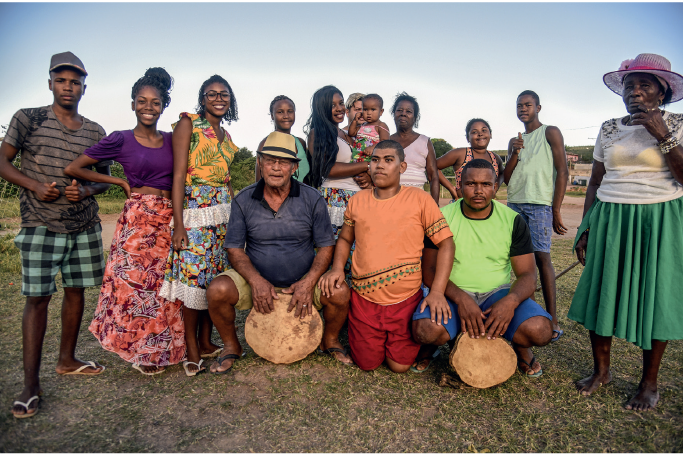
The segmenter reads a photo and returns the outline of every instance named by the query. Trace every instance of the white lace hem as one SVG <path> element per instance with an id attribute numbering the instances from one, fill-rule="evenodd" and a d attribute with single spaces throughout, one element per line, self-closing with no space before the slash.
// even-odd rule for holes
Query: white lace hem
<path id="1" fill-rule="evenodd" d="M 183 223 L 186 228 L 193 228 L 209 226 L 215 226 L 221 224 L 227 224 L 229 220 L 231 209 L 231 203 L 225 203 L 209 207 L 194 209 L 183 209 Z"/>
<path id="2" fill-rule="evenodd" d="M 335 206 L 329 207 L 328 205 L 328 212 L 332 225 L 337 226 L 342 226 L 344 221 L 344 215 L 346 208 L 344 207 L 333 207 Z"/>
<path id="3" fill-rule="evenodd" d="M 206 290 L 204 289 L 191 287 L 176 280 L 172 282 L 166 281 L 165 280 L 159 292 L 159 296 L 169 301 L 180 300 L 188 308 L 198 310 L 208 310 L 208 302 L 206 299 Z"/>

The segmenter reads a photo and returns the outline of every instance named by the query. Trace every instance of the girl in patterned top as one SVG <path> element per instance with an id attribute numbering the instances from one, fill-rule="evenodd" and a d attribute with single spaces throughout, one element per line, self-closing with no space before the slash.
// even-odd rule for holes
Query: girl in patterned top
<path id="1" fill-rule="evenodd" d="M 172 194 L 174 226 L 172 237 L 173 248 L 167 262 L 165 280 L 159 295 L 169 300 L 180 300 L 184 303 L 183 311 L 187 352 L 186 374 L 190 377 L 204 370 L 202 357 L 213 357 L 222 349 L 210 341 L 212 323 L 207 310 L 206 289 L 214 277 L 229 267 L 227 253 L 223 247 L 230 210 L 230 203 L 234 195 L 230 180 L 229 168 L 237 149 L 230 136 L 220 125 L 223 120 L 229 123 L 237 119 L 237 103 L 228 81 L 215 74 L 203 83 L 199 92 L 197 114 L 181 113 L 179 122 L 174 125 L 173 139 L 174 175 Z"/>
<path id="2" fill-rule="evenodd" d="M 353 151 L 351 162 L 369 162 L 375 145 L 381 141 L 389 139 L 390 133 L 387 125 L 379 120 L 384 111 L 383 106 L 383 100 L 378 94 L 369 94 L 364 96 L 362 100 L 363 106 L 363 112 L 357 112 L 355 117 L 351 122 L 348 129 L 348 133 L 351 138 L 351 143 Z"/>
<path id="3" fill-rule="evenodd" d="M 484 159 L 490 162 L 493 166 L 499 181 L 499 188 L 503 181 L 502 168 L 502 161 L 499 156 L 487 150 L 489 144 L 492 137 L 492 131 L 487 121 L 479 118 L 474 118 L 469 121 L 466 126 L 466 138 L 472 147 L 453 149 L 437 159 L 437 166 L 439 170 L 439 181 L 451 194 L 454 201 L 462 196 L 460 189 L 460 176 L 465 164 L 474 159 Z M 456 182 L 455 187 L 440 171 L 452 165 L 456 178 Z"/>

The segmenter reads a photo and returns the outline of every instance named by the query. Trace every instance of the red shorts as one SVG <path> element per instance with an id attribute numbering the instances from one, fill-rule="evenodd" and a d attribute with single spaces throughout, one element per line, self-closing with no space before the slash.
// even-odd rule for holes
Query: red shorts
<path id="1" fill-rule="evenodd" d="M 373 370 L 380 366 L 386 357 L 401 365 L 412 365 L 420 349 L 420 345 L 412 339 L 411 326 L 413 313 L 423 297 L 423 292 L 420 288 L 414 295 L 402 302 L 392 305 L 380 305 L 365 299 L 351 289 L 350 309 L 348 316 L 348 334 L 352 357 L 355 363 L 363 370 Z"/>

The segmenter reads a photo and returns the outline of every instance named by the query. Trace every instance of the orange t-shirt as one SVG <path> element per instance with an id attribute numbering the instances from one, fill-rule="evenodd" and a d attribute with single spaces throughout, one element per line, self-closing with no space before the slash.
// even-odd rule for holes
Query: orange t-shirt
<path id="1" fill-rule="evenodd" d="M 424 236 L 428 237 L 436 244 L 452 235 L 447 223 L 435 202 L 428 193 L 419 188 L 402 186 L 398 194 L 388 199 L 380 200 L 375 197 L 372 189 L 361 190 L 350 198 L 344 216 L 344 223 L 354 228 L 356 246 L 352 258 L 352 288 L 365 299 L 381 305 L 389 305 L 401 302 L 412 296 L 420 287 L 422 279 L 421 266 L 421 257 L 424 246 Z"/>

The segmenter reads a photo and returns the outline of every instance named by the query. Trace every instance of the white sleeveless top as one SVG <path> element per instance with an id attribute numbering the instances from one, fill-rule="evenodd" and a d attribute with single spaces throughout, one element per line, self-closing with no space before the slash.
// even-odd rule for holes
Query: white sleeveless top
<path id="1" fill-rule="evenodd" d="M 407 147 L 404 149 L 405 155 L 405 161 L 407 164 L 407 168 L 400 178 L 400 184 L 406 186 L 413 186 L 422 188 L 427 181 L 425 170 L 428 152 L 428 146 L 429 138 L 424 135 L 420 134 L 420 136 Z"/>
<path id="2" fill-rule="evenodd" d="M 333 188 L 351 191 L 360 191 L 360 188 L 352 177 L 346 177 L 342 178 L 328 178 L 323 181 L 321 187 L 326 188 Z M 341 163 L 351 163 L 352 151 L 350 145 L 344 140 L 337 135 L 337 142 L 339 149 L 336 159 L 336 162 Z"/>

